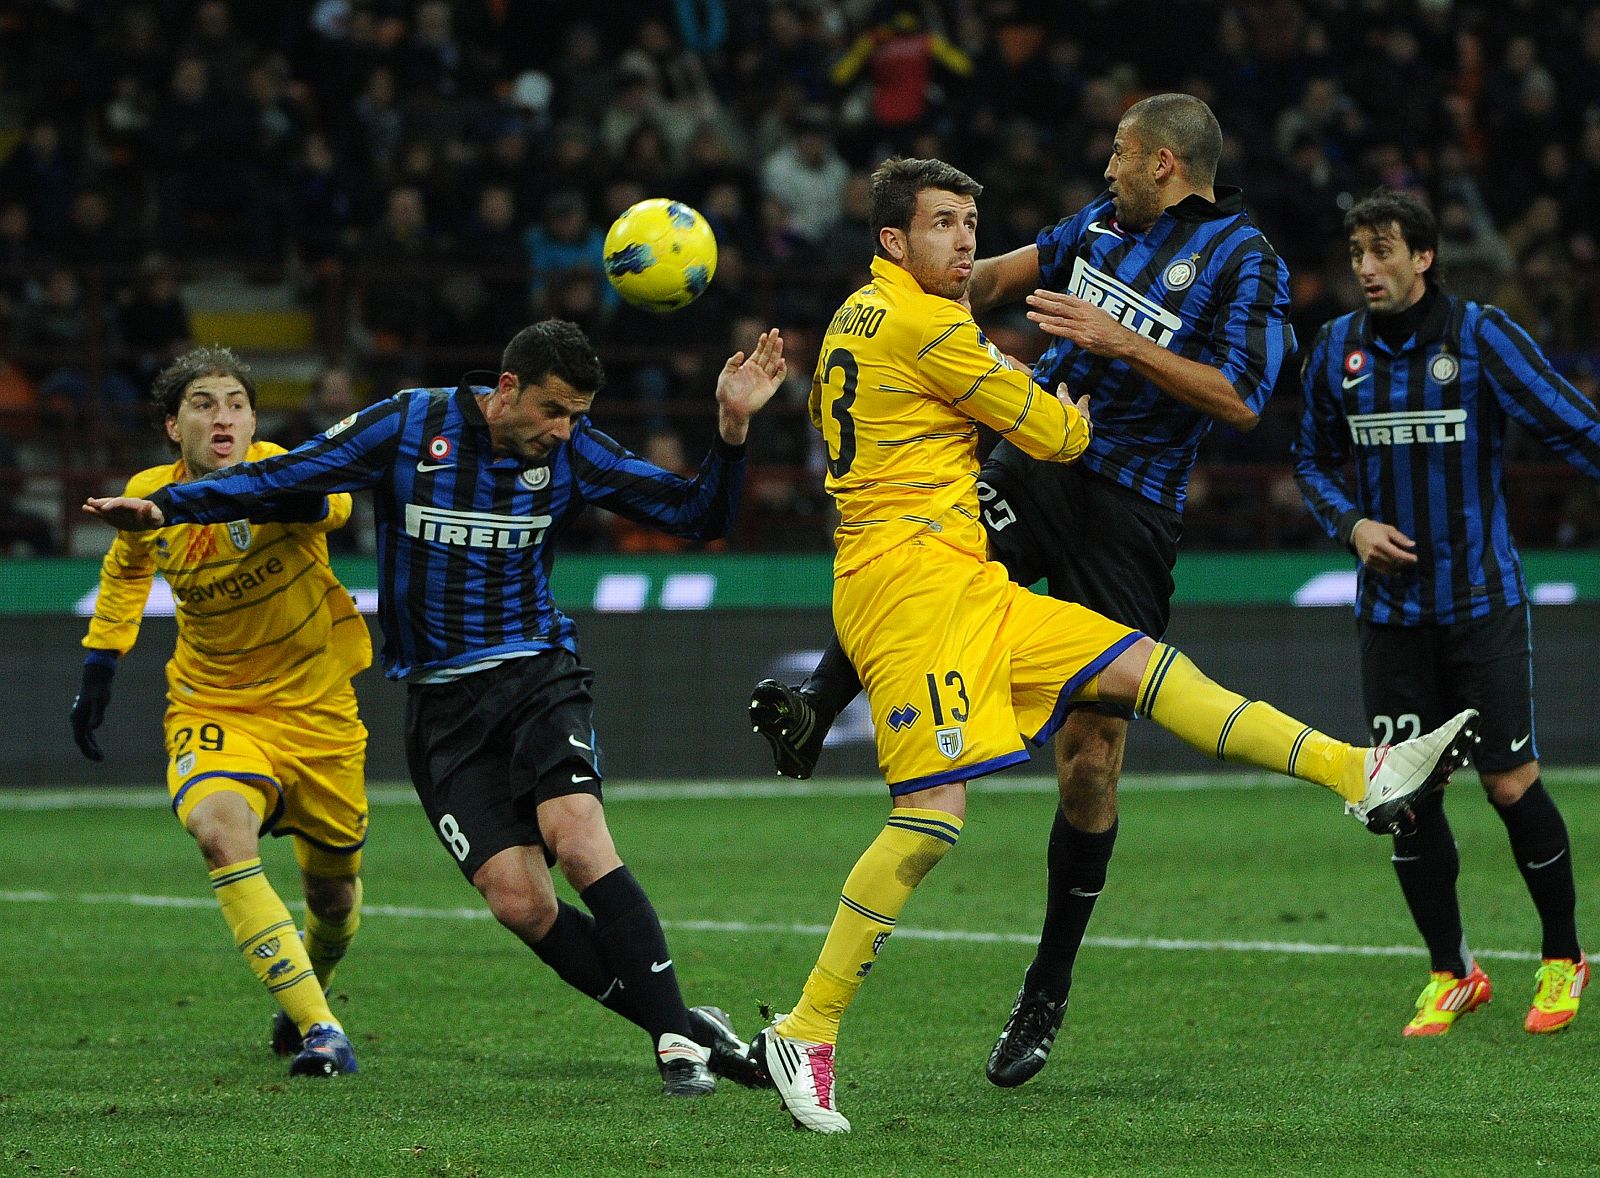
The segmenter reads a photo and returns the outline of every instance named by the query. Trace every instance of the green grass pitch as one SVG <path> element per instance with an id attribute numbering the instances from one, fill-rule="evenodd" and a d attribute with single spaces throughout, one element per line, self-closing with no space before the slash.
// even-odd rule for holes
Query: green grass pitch
<path id="1" fill-rule="evenodd" d="M 1368 836 L 1319 790 L 1234 778 L 1130 782 L 1112 874 L 1079 964 L 1067 1022 L 1048 1068 L 1026 1087 L 1002 1092 L 983 1080 L 982 1064 L 1015 993 L 1042 910 L 1042 854 L 1053 802 L 1042 781 L 974 786 L 964 839 L 918 892 L 844 1025 L 838 1097 L 856 1132 L 833 1139 L 793 1131 L 772 1094 L 726 1086 L 701 1102 L 662 1099 L 645 1036 L 571 991 L 485 913 L 412 804 L 397 796 L 376 807 L 365 870 L 368 915 L 334 990 L 363 1067 L 358 1077 L 292 1083 L 265 1047 L 271 1007 L 229 945 L 193 847 L 160 804 L 39 806 L 39 795 L 0 794 L 0 1175 L 584 1175 L 672 1173 L 785 1175 L 1500 1174 L 1600 1172 L 1600 989 L 1570 1032 L 1539 1038 L 1521 1031 L 1538 951 L 1536 922 L 1500 825 L 1469 774 L 1451 787 L 1469 937 L 1495 983 L 1495 1002 L 1440 1039 L 1407 1042 L 1398 1034 L 1427 970 L 1388 863 L 1389 841 Z M 812 964 L 847 869 L 881 824 L 885 799 L 859 782 L 854 788 L 711 797 L 615 787 L 608 811 L 619 846 L 663 915 L 688 1000 L 725 1006 L 748 1036 L 762 999 L 786 1009 Z M 1550 774 L 1575 842 L 1581 930 L 1600 929 L 1600 790 L 1593 775 Z M 269 872 L 287 899 L 296 894 L 291 848 L 274 840 L 264 850 Z"/>

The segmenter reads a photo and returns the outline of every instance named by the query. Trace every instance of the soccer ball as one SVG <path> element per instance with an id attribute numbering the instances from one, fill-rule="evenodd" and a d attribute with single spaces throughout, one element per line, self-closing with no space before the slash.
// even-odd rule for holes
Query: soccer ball
<path id="1" fill-rule="evenodd" d="M 625 210 L 608 229 L 604 243 L 604 265 L 608 279 L 626 301 L 643 309 L 664 313 L 684 307 L 705 291 L 715 272 L 717 256 L 716 238 L 704 217 L 688 205 L 672 200 L 657 198 L 642 201 Z"/>

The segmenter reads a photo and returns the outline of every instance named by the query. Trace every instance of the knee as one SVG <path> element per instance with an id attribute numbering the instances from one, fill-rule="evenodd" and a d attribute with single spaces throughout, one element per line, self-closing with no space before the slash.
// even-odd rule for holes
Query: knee
<path id="1" fill-rule="evenodd" d="M 344 924 L 354 910 L 356 890 L 356 877 L 324 877 L 307 875 L 303 877 L 304 893 L 308 910 L 321 920 L 331 924 Z"/>
<path id="2" fill-rule="evenodd" d="M 237 794 L 220 793 L 204 799 L 187 818 L 186 828 L 194 839 L 206 863 L 214 869 L 251 858 L 258 853 L 259 820 L 244 799 Z"/>
<path id="3" fill-rule="evenodd" d="M 1519 802 L 1539 776 L 1538 762 L 1531 762 L 1512 770 L 1501 772 L 1484 772 L 1480 774 L 1482 784 L 1489 800 L 1496 806 L 1502 808 L 1511 806 Z"/>
<path id="4" fill-rule="evenodd" d="M 1126 725 L 1124 721 L 1098 715 L 1090 719 L 1064 726 L 1057 746 L 1058 772 L 1064 796 L 1103 796 L 1114 791 L 1122 765 Z"/>
<path id="5" fill-rule="evenodd" d="M 555 919 L 556 907 L 553 896 L 546 897 L 533 888 L 519 885 L 505 879 L 488 879 L 475 882 L 495 919 L 506 928 L 522 937 L 536 940 L 545 934 Z"/>

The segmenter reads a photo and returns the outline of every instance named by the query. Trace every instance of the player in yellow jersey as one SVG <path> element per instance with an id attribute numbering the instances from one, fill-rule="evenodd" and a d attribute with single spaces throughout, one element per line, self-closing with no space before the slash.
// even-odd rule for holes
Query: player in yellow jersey
<path id="1" fill-rule="evenodd" d="M 1368 826 L 1386 830 L 1400 822 L 1414 799 L 1442 785 L 1466 757 L 1476 713 L 1467 710 L 1428 735 L 1381 750 L 1351 746 L 1208 680 L 1183 654 L 1079 605 L 1034 594 L 1010 581 L 1003 566 L 988 560 L 977 495 L 977 423 L 988 425 L 1034 459 L 1067 463 L 1082 454 L 1091 436 L 1086 399 L 1074 406 L 1064 387 L 1053 398 L 988 344 L 963 303 L 976 247 L 978 183 L 942 160 L 890 159 L 872 177 L 872 222 L 878 234 L 871 282 L 847 299 L 827 328 L 814 378 L 810 410 L 828 445 L 828 488 L 840 508 L 833 600 L 835 629 L 869 696 L 880 764 L 893 801 L 887 823 L 847 877 L 832 926 L 798 1003 L 753 1044 L 797 1125 L 824 1133 L 850 1130 L 835 1101 L 834 1055 L 840 1022 L 916 886 L 957 842 L 965 819 L 967 781 L 1028 759 L 1023 739 L 1044 743 L 1059 727 L 1072 700 L 1128 705 L 1210 755 L 1299 777 L 1333 790 Z"/>
<path id="2" fill-rule="evenodd" d="M 94 762 L 104 758 L 94 734 L 103 719 L 118 658 L 133 647 L 156 571 L 169 583 L 175 602 L 179 641 L 167 668 L 167 784 L 176 816 L 197 842 L 223 913 L 249 966 L 279 1004 L 271 1040 L 275 1052 L 292 1056 L 290 1075 L 323 1076 L 357 1071 L 355 1055 L 324 993 L 360 922 L 360 855 L 367 828 L 364 763 L 367 732 L 359 719 L 351 677 L 371 664 L 368 627 L 329 565 L 325 534 L 350 518 L 351 497 L 340 494 L 297 499 L 264 519 L 118 533 L 102 565 L 98 601 L 84 644 L 89 651 L 71 719 L 78 747 Z M 247 367 L 225 348 L 196 348 L 157 375 L 153 392 L 178 459 L 133 475 L 124 494 L 135 496 L 283 450 L 255 440 L 255 390 Z M 308 911 L 304 939 L 261 868 L 259 838 L 292 834 Z"/>

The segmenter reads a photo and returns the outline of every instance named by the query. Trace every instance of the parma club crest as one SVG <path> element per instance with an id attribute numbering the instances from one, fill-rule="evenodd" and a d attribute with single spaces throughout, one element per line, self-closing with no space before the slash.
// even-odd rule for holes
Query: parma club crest
<path id="1" fill-rule="evenodd" d="M 960 755 L 964 748 L 964 730 L 960 727 L 945 727 L 936 730 L 936 742 L 940 753 L 949 759 L 954 759 Z"/>
<path id="2" fill-rule="evenodd" d="M 251 543 L 253 533 L 250 525 L 246 520 L 230 521 L 226 526 L 229 539 L 240 552 L 248 550 Z"/>

